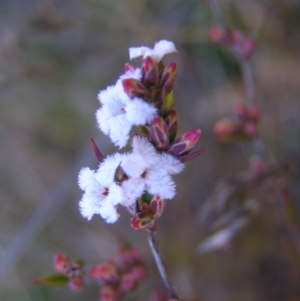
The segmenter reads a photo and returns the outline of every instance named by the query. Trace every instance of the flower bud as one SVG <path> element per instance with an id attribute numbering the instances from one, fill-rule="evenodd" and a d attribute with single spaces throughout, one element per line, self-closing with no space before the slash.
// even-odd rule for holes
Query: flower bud
<path id="1" fill-rule="evenodd" d="M 154 85 L 158 83 L 159 77 L 159 70 L 157 62 L 150 56 L 149 56 L 144 59 L 143 60 L 141 69 L 142 73 L 143 82 L 145 82 L 151 85 Z"/>
<path id="2" fill-rule="evenodd" d="M 103 287 L 102 287 L 100 291 L 100 301 L 116 301 L 120 300 L 120 293 L 113 287 L 108 285 Z"/>
<path id="3" fill-rule="evenodd" d="M 143 83 L 138 80 L 131 78 L 127 79 L 122 80 L 122 84 L 125 92 L 130 98 L 138 97 L 145 98 L 148 92 L 146 88 Z"/>
<path id="4" fill-rule="evenodd" d="M 138 283 L 134 276 L 130 273 L 128 273 L 123 275 L 122 276 L 120 285 L 120 289 L 124 292 L 129 292 L 133 290 L 137 287 Z"/>
<path id="5" fill-rule="evenodd" d="M 244 126 L 244 132 L 252 138 L 256 136 L 257 136 L 258 132 L 257 125 L 252 122 L 247 122 Z"/>
<path id="6" fill-rule="evenodd" d="M 225 29 L 218 27 L 213 27 L 209 29 L 208 34 L 209 36 L 212 40 L 226 45 L 230 45 L 231 44 L 233 40 L 231 35 L 229 31 Z"/>
<path id="7" fill-rule="evenodd" d="M 163 118 L 159 116 L 157 116 L 152 122 L 151 126 L 150 127 L 150 137 L 151 141 L 155 146 L 160 151 L 168 149 L 169 145 L 169 135 L 167 125 Z"/>
<path id="8" fill-rule="evenodd" d="M 71 266 L 71 262 L 69 258 L 65 255 L 60 253 L 58 253 L 54 255 L 53 260 L 54 266 L 57 271 L 61 273 L 66 273 L 68 268 Z"/>
<path id="9" fill-rule="evenodd" d="M 162 214 L 165 211 L 166 207 L 166 201 L 159 196 L 160 195 L 156 195 L 152 197 L 150 204 L 150 209 L 153 214 L 154 214 L 154 219 L 158 219 Z"/>
<path id="10" fill-rule="evenodd" d="M 177 114 L 175 110 L 171 110 L 169 114 L 165 120 L 165 121 L 167 125 L 169 136 L 169 140 L 171 144 L 175 139 L 177 134 L 178 125 L 178 121 Z"/>
<path id="11" fill-rule="evenodd" d="M 177 74 L 177 63 L 175 62 L 173 62 L 171 63 L 165 67 L 162 73 L 160 85 L 161 87 L 161 99 L 164 99 L 173 89 Z"/>
<path id="12" fill-rule="evenodd" d="M 91 266 L 89 271 L 91 275 L 94 279 L 103 281 L 107 283 L 114 283 L 118 281 L 119 277 L 118 271 L 115 263 L 112 259 L 108 261 L 101 264 Z"/>
<path id="13" fill-rule="evenodd" d="M 257 122 L 259 118 L 260 112 L 258 107 L 254 106 L 254 107 L 249 108 L 248 112 L 249 120 L 254 121 L 252 122 Z"/>
<path id="14" fill-rule="evenodd" d="M 72 277 L 70 278 L 69 285 L 70 289 L 76 292 L 77 292 L 81 291 L 84 285 L 83 277 L 79 275 L 78 276 Z"/>
<path id="15" fill-rule="evenodd" d="M 177 157 L 178 156 L 188 154 L 193 148 L 197 142 L 201 134 L 201 130 L 197 129 L 192 129 L 181 136 L 177 138 L 168 150 L 168 154 L 169 153 Z"/>
<path id="16" fill-rule="evenodd" d="M 248 109 L 246 104 L 244 103 L 240 103 L 236 105 L 234 110 L 236 115 L 242 120 L 246 120 L 248 117 Z"/>

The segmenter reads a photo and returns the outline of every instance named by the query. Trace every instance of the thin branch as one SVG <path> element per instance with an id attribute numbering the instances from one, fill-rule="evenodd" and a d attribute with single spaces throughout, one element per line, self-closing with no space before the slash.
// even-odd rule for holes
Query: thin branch
<path id="1" fill-rule="evenodd" d="M 215 19 L 219 27 L 226 29 L 227 27 L 222 17 L 222 15 L 219 8 L 218 4 L 216 0 L 208 0 L 208 2 L 210 6 Z"/>
<path id="2" fill-rule="evenodd" d="M 255 86 L 254 82 L 252 69 L 249 60 L 243 59 L 239 59 L 239 60 L 242 70 L 243 79 L 245 86 L 246 93 L 247 99 L 248 104 L 252 106 L 255 105 L 257 105 L 256 100 L 256 95 Z"/>
<path id="3" fill-rule="evenodd" d="M 156 231 L 152 229 L 148 229 L 148 239 L 150 247 L 156 263 L 158 269 L 166 288 L 173 299 L 179 299 L 177 294 L 171 284 L 166 272 L 165 264 L 163 258 L 163 257 L 159 249 L 159 244 L 157 236 Z"/>

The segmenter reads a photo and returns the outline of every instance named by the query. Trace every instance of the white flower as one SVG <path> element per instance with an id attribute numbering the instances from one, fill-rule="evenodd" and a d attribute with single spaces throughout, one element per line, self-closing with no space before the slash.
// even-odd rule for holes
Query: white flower
<path id="1" fill-rule="evenodd" d="M 92 217 L 99 209 L 107 191 L 105 187 L 101 185 L 95 178 L 95 172 L 88 168 L 83 168 L 80 172 L 78 178 L 78 183 L 80 188 L 85 191 L 79 203 L 80 211 L 83 216 L 90 220 Z"/>
<path id="2" fill-rule="evenodd" d="M 130 59 L 132 59 L 141 56 L 144 58 L 148 56 L 150 56 L 155 60 L 158 62 L 167 54 L 172 53 L 177 51 L 173 42 L 165 40 L 161 40 L 155 44 L 154 48 L 152 49 L 145 46 L 129 48 L 129 53 Z"/>
<path id="3" fill-rule="evenodd" d="M 116 154 L 106 158 L 103 163 L 101 163 L 97 171 L 94 171 L 88 168 L 84 168 L 79 172 L 78 182 L 79 186 L 84 192 L 79 204 L 81 214 L 89 220 L 91 219 L 94 214 L 99 214 L 109 223 L 115 222 L 119 218 L 115 207 L 125 201 L 126 197 L 123 192 L 123 190 L 119 185 L 114 182 L 114 175 L 116 170 L 122 159 L 122 154 Z"/>
<path id="4" fill-rule="evenodd" d="M 156 108 L 152 105 L 140 98 L 136 97 L 132 99 L 125 93 L 121 82 L 125 75 L 123 75 L 114 86 L 110 86 L 104 90 L 100 91 L 98 95 L 99 102 L 103 105 L 96 111 L 96 117 L 99 127 L 105 134 L 109 136 L 114 144 L 121 148 L 127 144 L 132 126 L 144 125 L 150 123 L 156 115 Z"/>

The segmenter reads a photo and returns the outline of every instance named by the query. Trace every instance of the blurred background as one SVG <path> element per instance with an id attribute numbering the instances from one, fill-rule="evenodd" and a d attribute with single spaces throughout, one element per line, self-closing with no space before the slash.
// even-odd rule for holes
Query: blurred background
<path id="1" fill-rule="evenodd" d="M 94 138 L 104 155 L 116 151 L 111 143 L 96 127 L 95 112 L 99 105 L 96 97 L 99 90 L 115 82 L 128 60 L 128 47 L 144 45 L 151 47 L 160 39 L 173 40 L 179 52 L 166 57 L 166 62 L 177 60 L 179 73 L 175 89 L 175 101 L 179 116 L 179 134 L 191 128 L 200 128 L 203 133 L 197 147 L 206 147 L 207 151 L 191 163 L 187 163 L 184 172 L 176 178 L 178 194 L 169 204 L 165 214 L 158 222 L 158 232 L 171 280 L 182 300 L 227 301 L 300 300 L 300 253 L 297 249 L 299 212 L 300 80 L 300 2 L 295 0 L 236 1 L 219 0 L 223 16 L 230 26 L 241 29 L 249 36 L 264 27 L 263 35 L 251 62 L 253 71 L 257 100 L 261 110 L 260 130 L 265 144 L 268 162 L 286 164 L 288 171 L 280 173 L 242 196 L 231 193 L 238 172 L 247 170 L 251 144 L 220 145 L 213 132 L 213 125 L 220 118 L 230 114 L 237 103 L 246 101 L 246 96 L 240 68 L 234 56 L 223 47 L 209 40 L 207 31 L 215 22 L 208 4 L 199 0 L 0 0 L 0 266 L 0 301 L 98 300 L 98 288 L 92 285 L 77 294 L 65 288 L 47 288 L 33 285 L 34 278 L 54 271 L 52 264 L 53 253 L 62 252 L 73 258 L 79 257 L 90 263 L 99 263 L 117 251 L 119 244 L 114 233 L 121 233 L 131 244 L 140 248 L 149 269 L 149 279 L 127 300 L 149 300 L 154 288 L 163 288 L 148 246 L 146 233 L 131 229 L 127 212 L 120 208 L 121 220 L 114 225 L 108 225 L 96 216 L 90 223 L 81 217 L 78 208 L 81 193 L 77 185 L 77 174 L 82 167 L 97 168 L 97 161 L 90 145 L 90 138 Z M 272 192 L 283 180 L 287 184 L 293 219 L 293 227 L 277 209 Z M 214 240 L 210 240 L 212 232 L 219 236 Z"/>

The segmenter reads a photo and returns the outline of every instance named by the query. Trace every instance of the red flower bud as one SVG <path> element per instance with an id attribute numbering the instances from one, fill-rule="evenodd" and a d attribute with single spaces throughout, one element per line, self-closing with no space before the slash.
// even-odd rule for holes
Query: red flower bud
<path id="1" fill-rule="evenodd" d="M 162 73 L 160 85 L 161 87 L 161 99 L 164 99 L 173 89 L 177 74 L 177 63 L 175 62 L 173 62 L 171 63 L 165 67 Z"/>
<path id="2" fill-rule="evenodd" d="M 231 44 L 233 41 L 232 36 L 228 30 L 218 27 L 213 27 L 209 29 L 208 34 L 210 38 L 214 41 L 227 45 L 231 45 Z"/>
<path id="3" fill-rule="evenodd" d="M 81 291 L 84 285 L 84 282 L 82 277 L 80 276 L 76 276 L 78 277 L 74 277 L 70 278 L 69 285 L 70 289 L 76 292 L 77 292 Z"/>
<path id="4" fill-rule="evenodd" d="M 248 108 L 246 104 L 244 103 L 240 103 L 236 105 L 234 110 L 236 115 L 242 120 L 246 120 L 248 117 Z"/>
<path id="5" fill-rule="evenodd" d="M 160 195 L 156 195 L 151 198 L 150 204 L 144 203 L 139 204 L 139 209 L 138 207 L 139 212 L 132 217 L 131 220 L 131 226 L 135 229 L 137 230 L 144 229 L 153 225 L 153 222 L 159 218 L 162 214 L 166 208 L 166 201 L 159 196 Z"/>
<path id="6" fill-rule="evenodd" d="M 168 153 L 172 154 L 177 157 L 177 156 L 184 155 L 188 154 L 193 148 L 197 142 L 201 134 L 201 130 L 197 129 L 192 129 L 181 136 L 177 138 L 168 150 Z"/>
<path id="7" fill-rule="evenodd" d="M 152 123 L 150 127 L 150 137 L 151 141 L 159 151 L 168 149 L 169 145 L 169 135 L 167 125 L 163 119 L 162 117 L 158 116 L 152 121 Z"/>
<path id="8" fill-rule="evenodd" d="M 107 283 L 114 283 L 118 281 L 119 277 L 118 270 L 114 261 L 112 260 L 110 260 L 106 262 L 101 264 L 91 266 L 89 271 L 92 277 L 95 279 L 103 281 Z"/>
<path id="9" fill-rule="evenodd" d="M 133 290 L 137 287 L 138 283 L 134 276 L 130 273 L 128 273 L 123 275 L 122 276 L 120 286 L 120 287 L 123 292 L 129 292 Z"/>
<path id="10" fill-rule="evenodd" d="M 144 59 L 143 58 L 142 66 L 141 68 L 143 81 L 151 85 L 154 85 L 158 83 L 159 77 L 159 70 L 157 62 L 151 57 L 149 56 Z"/>
<path id="11" fill-rule="evenodd" d="M 256 136 L 257 136 L 258 132 L 258 130 L 256 124 L 252 122 L 247 122 L 244 126 L 244 132 L 252 138 Z"/>
<path id="12" fill-rule="evenodd" d="M 147 228 L 151 224 L 153 220 L 153 216 L 151 213 L 147 212 L 140 212 L 136 214 L 131 218 L 131 226 L 136 230 L 141 230 Z"/>
<path id="13" fill-rule="evenodd" d="M 53 260 L 54 266 L 57 271 L 64 274 L 66 273 L 68 268 L 71 266 L 71 262 L 69 258 L 65 255 L 60 253 L 58 253 L 54 255 Z"/>
<path id="14" fill-rule="evenodd" d="M 117 291 L 116 288 L 113 287 L 108 285 L 101 288 L 100 293 L 100 301 L 119 301 L 121 296 L 120 292 Z"/>
<path id="15" fill-rule="evenodd" d="M 169 114 L 165 120 L 165 122 L 166 122 L 169 134 L 169 140 L 171 144 L 175 139 L 177 134 L 178 125 L 178 121 L 177 114 L 175 110 L 171 110 Z"/>
<path id="16" fill-rule="evenodd" d="M 124 79 L 122 82 L 123 87 L 126 94 L 131 98 L 138 97 L 145 98 L 148 92 L 146 88 L 143 83 L 135 79 L 131 78 L 127 79 Z"/>

